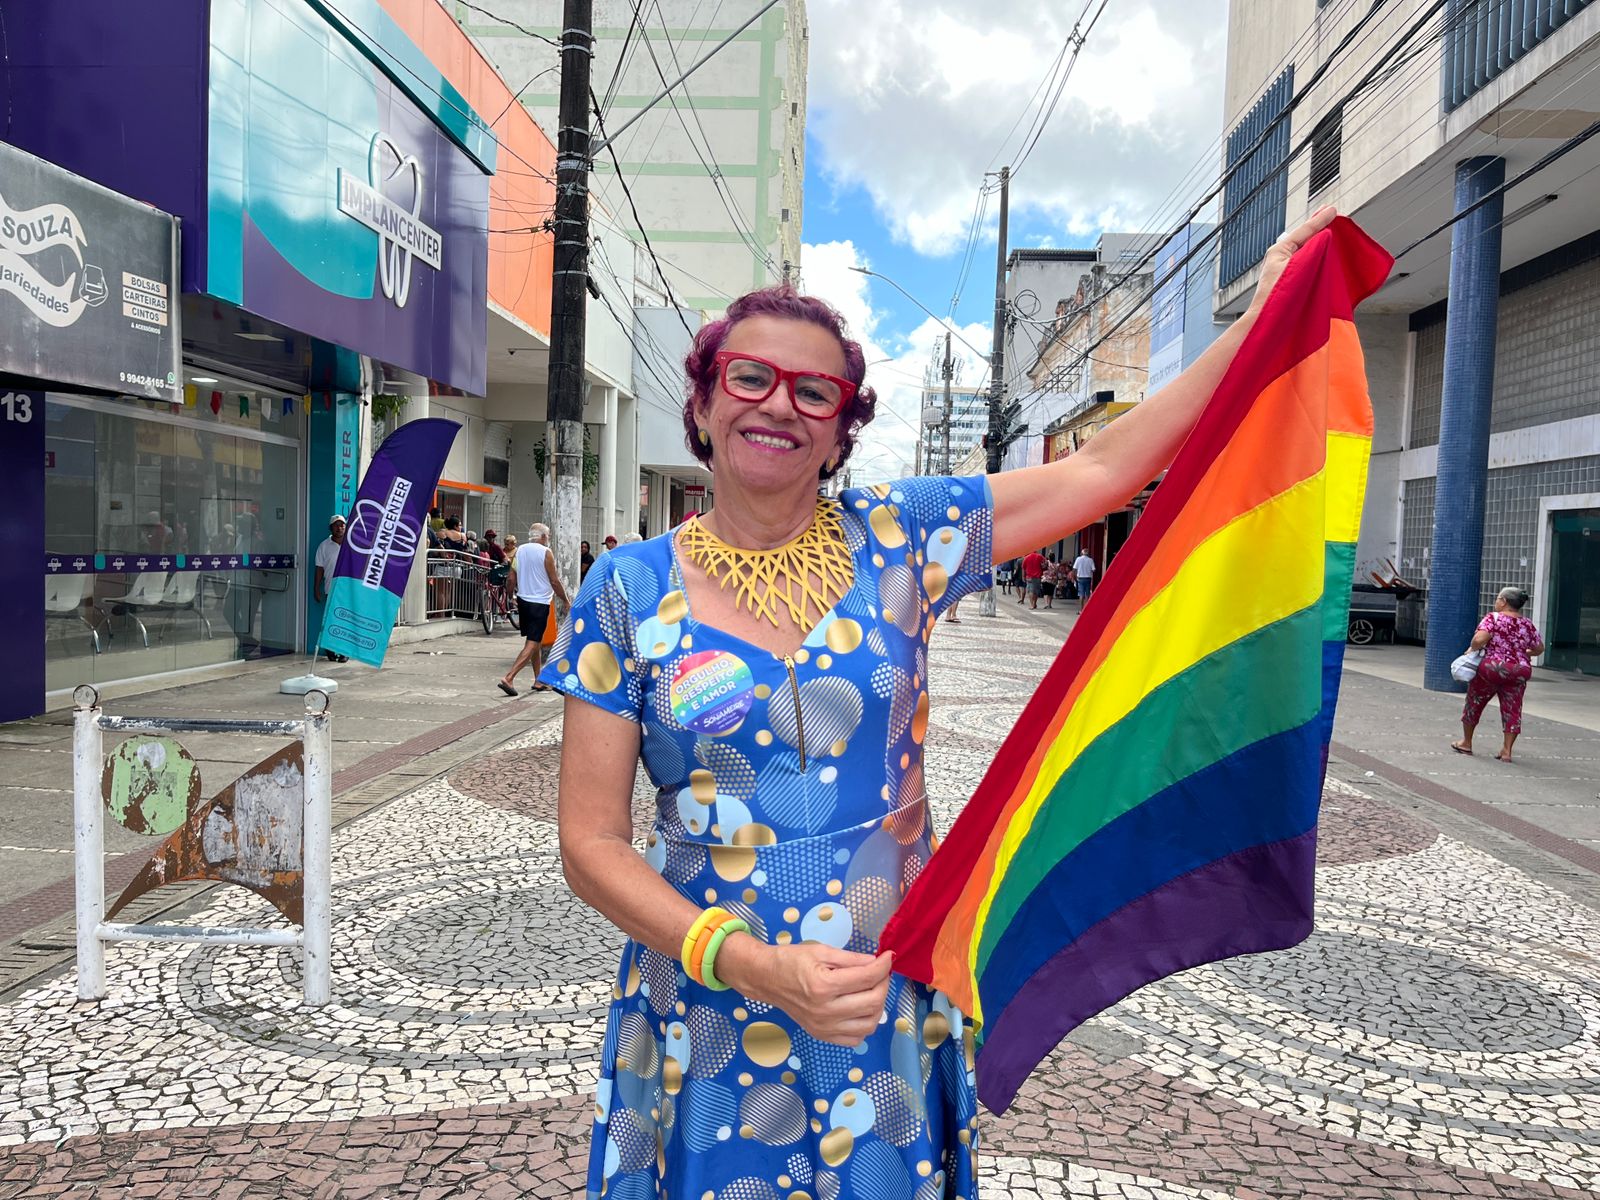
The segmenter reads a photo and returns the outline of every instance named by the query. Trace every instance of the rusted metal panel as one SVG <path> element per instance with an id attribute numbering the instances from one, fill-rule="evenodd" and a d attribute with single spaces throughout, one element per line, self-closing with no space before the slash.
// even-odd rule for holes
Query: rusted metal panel
<path id="1" fill-rule="evenodd" d="M 305 770 L 302 744 L 297 742 L 263 760 L 208 802 L 192 808 L 183 826 L 168 837 L 107 913 L 109 919 L 138 896 L 171 882 L 208 880 L 236 884 L 257 892 L 294 924 L 303 923 L 303 826 Z"/>

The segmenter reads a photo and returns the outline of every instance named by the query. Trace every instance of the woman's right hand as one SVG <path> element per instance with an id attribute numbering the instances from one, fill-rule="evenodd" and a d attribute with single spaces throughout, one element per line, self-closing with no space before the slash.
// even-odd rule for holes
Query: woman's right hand
<path id="1" fill-rule="evenodd" d="M 892 967 L 892 953 L 875 956 L 846 951 L 815 943 L 772 946 L 744 934 L 728 940 L 718 957 L 718 976 L 750 998 L 776 1005 L 816 1039 L 843 1046 L 856 1046 L 875 1030 L 883 1017 Z"/>

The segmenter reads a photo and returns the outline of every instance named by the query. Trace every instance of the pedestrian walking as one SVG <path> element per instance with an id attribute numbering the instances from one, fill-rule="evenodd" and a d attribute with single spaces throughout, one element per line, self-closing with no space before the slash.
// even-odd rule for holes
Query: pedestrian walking
<path id="1" fill-rule="evenodd" d="M 865 356 L 830 305 L 780 284 L 739 298 L 696 333 L 686 357 L 686 446 L 714 474 L 715 508 L 663 535 L 600 555 L 582 586 L 541 678 L 565 694 L 559 800 L 562 865 L 571 890 L 629 935 L 617 967 L 599 1073 L 586 1195 L 741 1198 L 801 1186 L 809 1196 L 911 1194 L 911 1179 L 930 1200 L 977 1195 L 978 1106 L 965 1053 L 966 1019 L 946 996 L 893 971 L 892 956 L 876 954 L 882 927 L 932 852 L 922 761 L 928 710 L 924 631 L 964 596 L 988 586 L 993 565 L 1100 519 L 1084 496 L 1118 507 L 1167 467 L 1193 428 L 1294 251 L 1334 218 L 1327 208 L 1273 245 L 1246 315 L 1186 371 L 1067 459 L 987 476 L 899 479 L 891 490 L 854 486 L 831 498 L 817 489 L 846 463 L 878 400 L 864 381 Z M 656 820 L 639 853 L 631 846 L 633 786 L 641 757 L 658 797 Z M 1044 555 L 1034 549 L 1024 563 L 1036 603 Z M 877 682 L 913 679 L 911 692 Z"/>
<path id="2" fill-rule="evenodd" d="M 1084 547 L 1072 564 L 1075 581 L 1080 610 L 1093 593 L 1097 567 L 1095 561 Z"/>
<path id="3" fill-rule="evenodd" d="M 1039 549 L 1028 553 L 1022 560 L 1022 576 L 1024 588 L 1019 590 L 1018 604 L 1022 604 L 1026 600 L 1031 601 L 1030 608 L 1036 610 L 1042 587 L 1043 572 L 1046 561 L 1044 554 Z"/>
<path id="4" fill-rule="evenodd" d="M 1462 714 L 1463 739 L 1451 745 L 1459 754 L 1473 754 L 1473 737 L 1489 699 L 1498 696 L 1503 732 L 1503 746 L 1494 757 L 1501 762 L 1511 763 L 1513 745 L 1521 731 L 1522 700 L 1532 672 L 1532 658 L 1544 652 L 1544 642 L 1533 622 L 1521 614 L 1529 595 L 1519 587 L 1505 587 L 1498 594 L 1492 610 L 1480 622 L 1469 646 L 1471 652 L 1483 651 L 1483 657 L 1468 687 Z"/>
<path id="5" fill-rule="evenodd" d="M 1015 566 L 1015 560 L 1008 560 L 996 567 L 996 581 L 999 585 L 1003 595 L 1009 595 Z"/>
<path id="6" fill-rule="evenodd" d="M 492 529 L 485 529 L 483 536 L 482 550 L 493 563 L 497 564 L 504 563 L 506 559 L 503 546 L 497 539 L 497 532 Z"/>
<path id="7" fill-rule="evenodd" d="M 326 603 L 327 598 L 346 531 L 346 520 L 342 515 L 336 514 L 329 519 L 329 536 L 319 544 L 314 557 L 314 595 L 319 604 Z M 323 654 L 326 659 L 333 662 L 348 662 L 348 656 L 324 649 Z"/>
<path id="8" fill-rule="evenodd" d="M 571 603 L 557 571 L 553 554 L 549 547 L 549 527 L 542 522 L 530 527 L 528 541 L 519 546 L 512 563 L 508 584 L 516 598 L 520 630 L 525 640 L 511 668 L 497 685 L 508 696 L 518 695 L 514 685 L 517 674 L 531 663 L 534 667 L 535 681 L 530 690 L 543 691 L 550 690 L 538 677 L 544 661 L 543 639 L 553 600 L 558 598 L 563 605 Z"/>
<path id="9" fill-rule="evenodd" d="M 589 541 L 584 540 L 580 542 L 580 585 L 587 575 L 594 562 L 594 558 Z"/>
<path id="10" fill-rule="evenodd" d="M 1053 555 L 1045 554 L 1045 562 L 1041 574 L 1041 594 L 1044 600 L 1046 609 L 1053 609 L 1053 602 L 1057 584 L 1058 566 Z"/>

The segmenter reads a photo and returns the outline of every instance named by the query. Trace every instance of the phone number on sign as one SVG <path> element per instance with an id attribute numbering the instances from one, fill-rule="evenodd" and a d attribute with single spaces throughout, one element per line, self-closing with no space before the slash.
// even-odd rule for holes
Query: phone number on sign
<path id="1" fill-rule="evenodd" d="M 119 372 L 119 381 L 125 384 L 143 387 L 165 390 L 171 390 L 174 386 L 169 378 L 156 377 L 126 372 Z"/>

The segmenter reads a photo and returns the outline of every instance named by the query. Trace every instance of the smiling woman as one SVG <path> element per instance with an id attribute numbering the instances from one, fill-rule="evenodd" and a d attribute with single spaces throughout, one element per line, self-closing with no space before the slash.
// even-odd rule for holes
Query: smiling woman
<path id="1" fill-rule="evenodd" d="M 655 539 L 610 550 L 592 564 L 541 678 L 566 695 L 559 805 L 562 862 L 571 888 L 629 935 L 616 978 L 599 1081 L 587 1195 L 736 1197 L 794 1194 L 912 1199 L 976 1196 L 977 1107 L 963 1015 L 945 995 L 895 973 L 878 937 L 933 848 L 922 755 L 929 719 L 927 643 L 941 614 L 989 582 L 991 563 L 1083 524 L 1086 505 L 1119 503 L 1151 478 L 1150 457 L 1176 451 L 1239 343 L 1226 337 L 1196 367 L 1121 422 L 1138 426 L 1136 438 L 1102 437 L 1115 451 L 989 478 L 922 477 L 820 497 L 817 487 L 846 461 L 875 404 L 860 348 L 828 305 L 780 286 L 743 297 L 697 336 L 688 355 L 687 443 L 715 475 L 716 508 Z M 641 857 L 631 843 L 630 796 L 640 758 L 658 790 L 658 816 Z M 1298 241 L 1288 238 L 1266 267 L 1263 297 Z"/>

